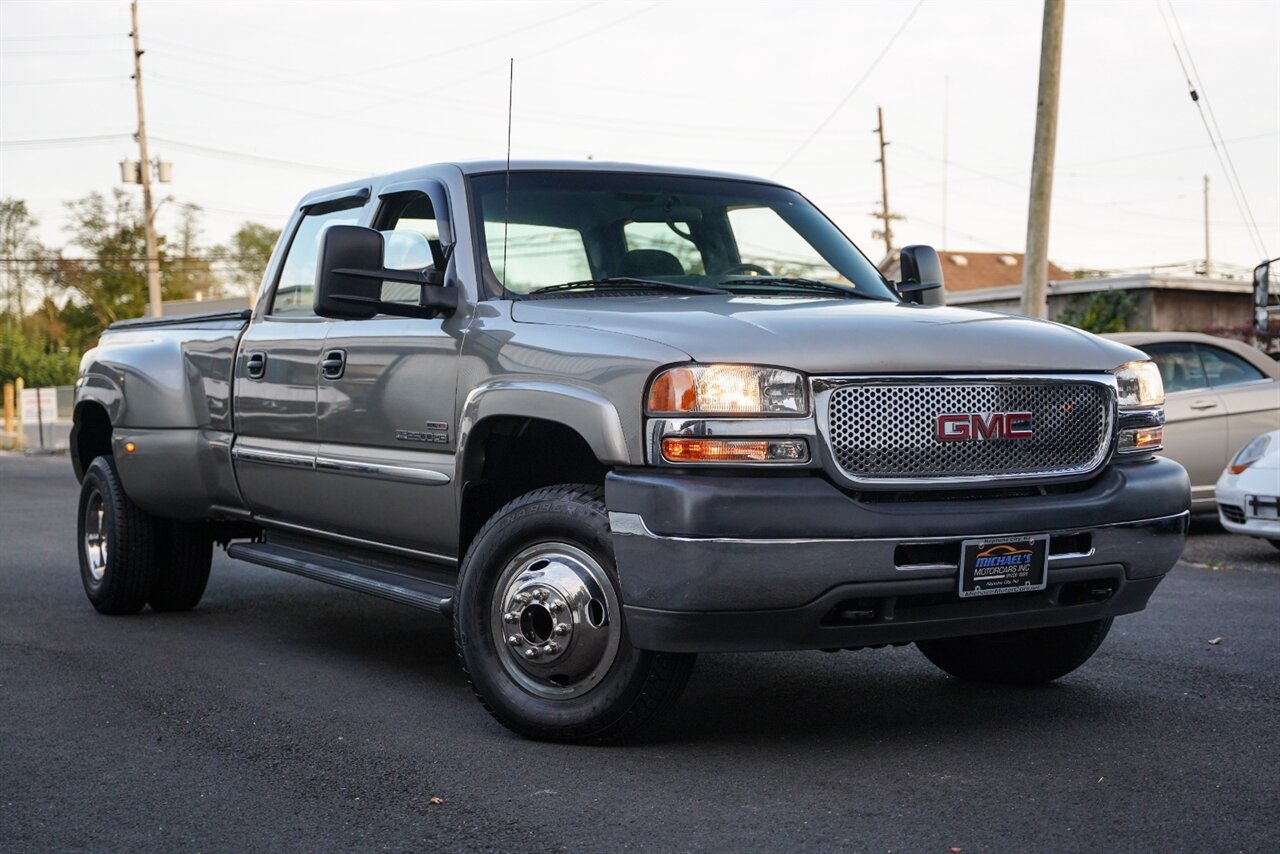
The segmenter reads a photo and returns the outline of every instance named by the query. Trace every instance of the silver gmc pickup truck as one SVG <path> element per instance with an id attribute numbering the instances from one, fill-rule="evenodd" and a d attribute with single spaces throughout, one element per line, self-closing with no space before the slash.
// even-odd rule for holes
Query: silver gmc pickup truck
<path id="1" fill-rule="evenodd" d="M 1181 553 L 1188 521 L 1189 481 L 1180 466 L 1160 457 L 1164 395 L 1158 371 L 1136 350 L 1058 324 L 943 306 L 938 254 L 922 245 L 902 249 L 903 282 L 890 282 L 800 193 L 766 180 L 697 171 L 600 163 L 482 162 L 434 165 L 315 191 L 300 201 L 269 264 L 255 309 L 237 314 L 116 323 L 83 359 L 77 386 L 72 462 L 82 485 L 77 533 L 83 586 L 103 614 L 190 609 L 202 598 L 215 542 L 233 557 L 433 611 L 452 621 L 459 658 L 478 697 L 500 723 L 530 738 L 593 743 L 634 736 L 677 699 L 699 651 L 834 650 L 914 643 L 940 669 L 958 678 L 1021 685 L 1051 681 L 1081 666 L 1101 644 L 1115 616 L 1141 610 Z"/>

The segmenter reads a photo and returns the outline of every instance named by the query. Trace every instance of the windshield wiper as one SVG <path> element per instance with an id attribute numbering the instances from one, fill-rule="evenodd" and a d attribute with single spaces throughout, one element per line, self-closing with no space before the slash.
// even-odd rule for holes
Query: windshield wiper
<path id="1" fill-rule="evenodd" d="M 805 291 L 818 291 L 868 299 L 878 299 L 880 298 L 833 283 L 808 278 L 775 276 L 750 276 L 739 279 L 719 282 L 722 287 L 763 285 L 771 289 L 791 289 Z"/>
<path id="2" fill-rule="evenodd" d="M 529 296 L 557 293 L 575 290 L 616 288 L 644 290 L 661 289 L 688 293 L 712 295 L 726 295 L 728 291 L 715 287 L 672 282 L 636 277 L 619 276 L 577 281 L 542 287 L 529 292 Z"/>

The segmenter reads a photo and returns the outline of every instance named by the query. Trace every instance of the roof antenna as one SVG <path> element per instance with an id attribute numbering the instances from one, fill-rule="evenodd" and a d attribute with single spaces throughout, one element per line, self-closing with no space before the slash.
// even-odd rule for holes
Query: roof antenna
<path id="1" fill-rule="evenodd" d="M 513 89 L 514 79 L 514 60 L 513 56 L 510 60 L 509 73 L 509 87 L 507 141 L 504 209 L 503 238 L 503 258 L 501 288 L 502 286 L 502 298 L 507 300 L 507 292 L 505 281 L 508 276 L 507 257 L 507 243 L 509 218 L 511 145 Z"/>

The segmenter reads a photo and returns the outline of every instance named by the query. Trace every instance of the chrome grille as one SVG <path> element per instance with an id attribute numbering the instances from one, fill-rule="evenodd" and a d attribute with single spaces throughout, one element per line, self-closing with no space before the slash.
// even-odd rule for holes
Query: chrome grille
<path id="1" fill-rule="evenodd" d="M 936 478 L 967 479 L 1008 478 L 1073 474 L 1091 471 L 1103 462 L 1110 447 L 1115 395 L 1108 384 L 1077 380 L 986 380 L 982 382 L 941 380 L 928 382 L 860 383 L 856 381 L 836 386 L 825 399 L 827 438 L 836 465 L 851 479 L 870 482 L 923 481 Z M 991 413 L 1030 412 L 1032 437 L 1028 439 L 1002 438 L 943 440 L 937 436 L 938 416 L 948 414 L 978 414 L 987 419 Z"/>

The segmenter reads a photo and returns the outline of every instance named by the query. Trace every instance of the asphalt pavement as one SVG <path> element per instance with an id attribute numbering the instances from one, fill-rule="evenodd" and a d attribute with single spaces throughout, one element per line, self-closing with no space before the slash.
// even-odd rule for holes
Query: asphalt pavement
<path id="1" fill-rule="evenodd" d="M 492 721 L 471 695 L 457 666 L 448 625 L 438 617 L 218 556 L 207 594 L 192 613 L 108 618 L 94 613 L 80 587 L 74 542 L 76 485 L 68 460 L 0 455 L 0 851 L 893 851 L 1273 851 L 1280 845 L 1280 553 L 1265 542 L 1227 535 L 1208 523 L 1198 523 L 1185 556 L 1143 613 L 1118 620 L 1102 650 L 1085 667 L 1050 688 L 1023 690 L 971 686 L 943 676 L 911 647 L 859 652 L 703 656 L 683 700 L 645 744 L 606 748 L 563 747 L 520 740 Z"/>

